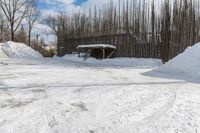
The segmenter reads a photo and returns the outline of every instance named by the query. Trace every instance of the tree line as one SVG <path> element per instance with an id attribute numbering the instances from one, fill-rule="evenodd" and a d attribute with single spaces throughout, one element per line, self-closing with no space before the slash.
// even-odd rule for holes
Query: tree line
<path id="1" fill-rule="evenodd" d="M 123 1 L 119 0 L 117 4 L 111 0 L 109 4 L 106 5 L 102 8 L 97 8 L 97 6 L 91 7 L 87 10 L 84 11 L 82 10 L 71 15 L 64 12 L 60 12 L 57 16 L 48 16 L 44 22 L 51 27 L 53 32 L 58 36 L 58 40 L 60 39 L 64 41 L 68 39 L 88 38 L 89 37 L 114 35 L 119 34 L 131 34 L 135 41 L 141 43 L 148 43 L 152 45 L 159 45 L 161 55 L 160 55 L 164 62 L 172 58 L 181 52 L 187 47 L 193 45 L 194 43 L 199 41 L 200 21 L 199 4 L 199 0 L 164 0 L 158 5 L 154 1 L 150 2 L 146 0 L 131 0 Z M 124 48 L 129 50 L 129 46 L 125 45 Z M 156 51 L 153 48 L 151 52 Z M 69 44 L 66 42 L 62 42 L 66 44 L 64 45 Z"/>

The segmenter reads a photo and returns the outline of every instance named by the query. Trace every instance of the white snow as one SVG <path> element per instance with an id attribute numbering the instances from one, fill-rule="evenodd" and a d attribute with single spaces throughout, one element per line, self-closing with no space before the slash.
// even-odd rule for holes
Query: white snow
<path id="1" fill-rule="evenodd" d="M 76 48 L 109 48 L 116 49 L 116 47 L 112 45 L 106 44 L 92 44 L 88 45 L 80 45 Z"/>
<path id="2" fill-rule="evenodd" d="M 147 67 L 145 68 L 150 67 L 157 67 L 161 65 L 162 65 L 162 61 L 158 59 L 152 59 L 136 58 L 118 58 L 110 59 L 98 60 L 94 58 L 87 58 L 87 60 L 84 60 L 86 59 L 80 57 L 80 59 L 77 54 L 73 55 L 68 55 L 68 54 L 63 57 L 62 58 L 66 60 L 71 61 L 82 63 L 89 64 L 94 64 L 100 66 L 104 66 L 104 67 L 108 66 L 123 67 L 141 67 L 139 68 L 144 67 L 142 68 Z"/>
<path id="3" fill-rule="evenodd" d="M 32 57 L 30 58 L 0 58 L 0 133 L 200 133 L 200 84 L 196 82 L 175 78 L 171 75 L 179 75 L 183 77 L 192 76 L 199 76 L 199 57 L 200 45 L 198 44 L 193 47 L 186 50 L 185 52 L 161 67 L 162 61 L 155 59 L 120 58 L 101 60 L 97 60 L 93 58 L 89 58 L 84 61 L 83 58 L 78 58 L 77 55 L 67 55 L 63 58 L 31 58 L 33 57 L 41 57 L 30 52 L 30 49 L 22 45 L 21 49 L 14 43 L 10 42 L 5 44 L 0 44 L 0 57 L 26 57 Z M 20 53 L 25 51 L 29 52 L 29 55 Z M 162 73 L 156 73 L 157 77 L 153 76 L 158 70 Z M 147 72 L 149 76 L 145 76 Z M 169 72 L 169 75 L 164 75 Z"/>
<path id="4" fill-rule="evenodd" d="M 3 43 L 0 44 L 0 58 L 7 58 L 5 57 L 12 58 L 40 58 L 43 56 L 38 52 L 34 51 L 33 49 L 22 43 L 18 43 L 10 41 L 9 42 Z"/>
<path id="5" fill-rule="evenodd" d="M 24 59 L 0 58 L 0 133 L 196 133 L 200 132 L 200 84 L 179 80 L 164 78 L 158 78 L 151 76 L 144 76 L 143 74 L 159 66 L 158 60 L 150 60 L 150 62 L 156 61 L 151 68 L 141 67 L 130 66 L 131 60 L 141 60 L 139 59 L 124 59 L 124 63 L 123 67 L 115 67 L 115 60 L 109 60 L 110 65 L 103 67 L 98 64 L 85 62 L 70 61 L 62 58 L 46 59 Z M 130 62 L 126 64 L 125 60 Z M 158 66 L 154 65 L 158 63 Z"/>
<path id="6" fill-rule="evenodd" d="M 164 65 L 162 66 L 157 70 L 155 71 L 159 71 L 167 73 L 177 73 L 186 74 L 191 77 L 193 77 L 200 78 L 200 42 L 192 47 L 187 48 L 184 52 L 168 62 Z"/>

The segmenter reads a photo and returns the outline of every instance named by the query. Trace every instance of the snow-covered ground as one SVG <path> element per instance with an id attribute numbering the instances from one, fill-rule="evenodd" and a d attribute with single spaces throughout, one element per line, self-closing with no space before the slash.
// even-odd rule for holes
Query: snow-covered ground
<path id="1" fill-rule="evenodd" d="M 169 71 L 156 69 L 160 66 L 159 60 L 145 59 L 116 59 L 101 61 L 90 59 L 86 61 L 79 60 L 75 57 L 71 57 L 67 56 L 64 58 L 55 58 L 51 59 L 39 58 L 20 58 L 0 58 L 0 133 L 200 133 L 200 84 L 197 82 L 189 81 L 182 78 L 178 78 L 179 76 L 184 77 L 183 73 L 172 71 L 176 77 L 172 76 Z"/>
<path id="2" fill-rule="evenodd" d="M 94 58 L 89 58 L 85 59 L 83 58 L 79 58 L 77 54 L 72 55 L 68 55 L 68 54 L 64 56 L 63 59 L 73 62 L 78 62 L 80 63 L 94 65 L 112 67 L 133 67 L 137 68 L 135 67 L 142 68 L 149 68 L 156 67 L 162 65 L 162 61 L 158 59 L 153 59 L 137 58 L 116 58 L 110 59 L 98 60 Z M 57 58 L 59 57 L 54 57 Z"/>
<path id="3" fill-rule="evenodd" d="M 119 67 L 115 68 L 110 66 L 104 67 L 93 64 L 81 63 L 77 63 L 62 59 L 18 59 L 2 58 L 0 61 L 0 133 L 159 133 L 196 133 L 200 132 L 200 85 L 180 80 L 168 79 L 145 76 L 142 74 L 149 71 L 153 68 L 125 67 Z"/>

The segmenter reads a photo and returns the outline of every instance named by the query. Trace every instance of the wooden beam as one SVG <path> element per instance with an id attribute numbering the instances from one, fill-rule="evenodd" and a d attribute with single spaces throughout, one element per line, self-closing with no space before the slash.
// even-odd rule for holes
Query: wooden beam
<path id="1" fill-rule="evenodd" d="M 103 47 L 103 59 L 105 59 L 105 49 Z"/>
<path id="2" fill-rule="evenodd" d="M 115 50 L 114 50 L 110 53 L 111 54 L 107 56 L 107 60 L 108 59 L 114 54 Z"/>

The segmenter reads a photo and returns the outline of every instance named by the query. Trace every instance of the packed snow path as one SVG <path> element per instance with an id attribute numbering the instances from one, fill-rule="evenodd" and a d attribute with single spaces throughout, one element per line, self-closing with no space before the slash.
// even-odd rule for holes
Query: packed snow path
<path id="1" fill-rule="evenodd" d="M 37 60 L 15 59 L 0 59 L 0 133 L 200 133 L 200 84 L 179 80 L 146 76 L 142 74 L 149 71 L 153 68 L 123 67 L 105 67 L 79 63 L 58 59 L 41 59 Z"/>

